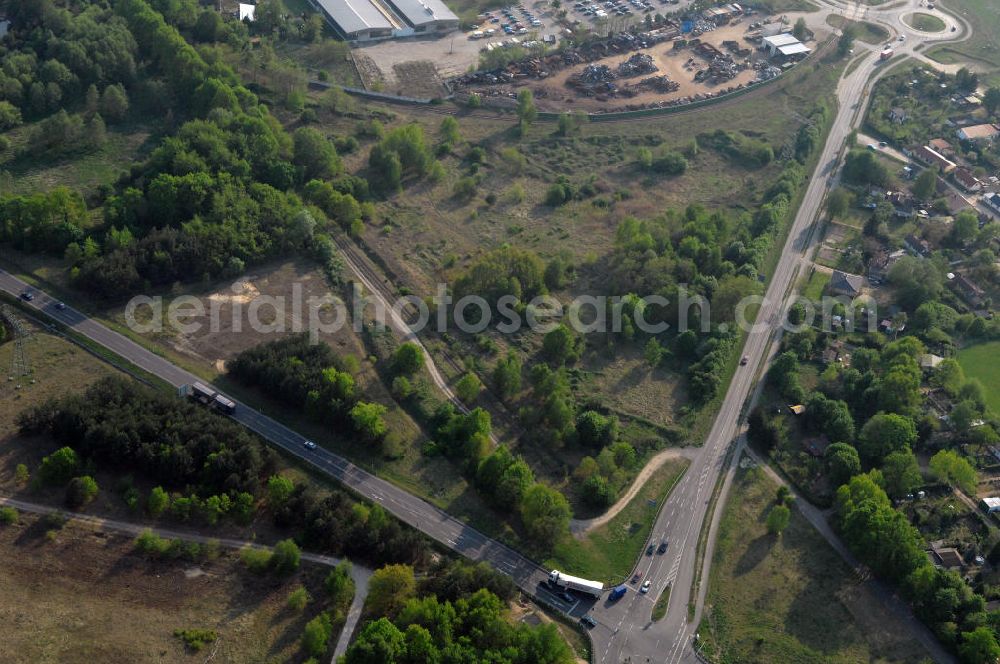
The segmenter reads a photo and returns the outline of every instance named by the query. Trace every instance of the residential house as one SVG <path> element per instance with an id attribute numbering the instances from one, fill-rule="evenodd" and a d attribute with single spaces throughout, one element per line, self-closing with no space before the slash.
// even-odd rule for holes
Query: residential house
<path id="1" fill-rule="evenodd" d="M 926 257 L 930 255 L 932 251 L 932 247 L 928 241 L 924 239 L 918 238 L 912 234 L 907 234 L 904 239 L 904 244 L 909 251 L 914 254 L 922 257 Z"/>
<path id="2" fill-rule="evenodd" d="M 924 145 L 917 148 L 914 152 L 914 157 L 928 166 L 938 168 L 941 174 L 947 174 L 954 170 L 957 166 L 954 162 L 948 159 L 940 153 L 928 146 Z"/>
<path id="3" fill-rule="evenodd" d="M 920 356 L 919 360 L 919 364 L 922 369 L 927 370 L 935 369 L 944 359 L 943 357 L 929 353 L 925 353 Z"/>
<path id="4" fill-rule="evenodd" d="M 983 506 L 988 513 L 993 513 L 1000 512 L 1000 497 L 984 497 L 982 501 Z M 990 449 L 999 460 L 1000 458 L 995 448 Z"/>
<path id="5" fill-rule="evenodd" d="M 978 307 L 983 304 L 985 293 L 983 289 L 963 274 L 956 274 L 955 278 L 950 282 L 958 292 L 961 297 L 974 307 Z"/>
<path id="6" fill-rule="evenodd" d="M 955 153 L 951 144 L 946 140 L 942 138 L 936 138 L 928 141 L 928 146 L 940 154 L 949 158 L 953 157 Z"/>
<path id="7" fill-rule="evenodd" d="M 984 196 L 979 200 L 993 211 L 1000 215 L 1000 194 L 994 192 Z"/>
<path id="8" fill-rule="evenodd" d="M 847 273 L 837 270 L 832 273 L 830 281 L 827 286 L 827 290 L 835 295 L 843 295 L 851 297 L 855 297 L 859 295 L 864 284 L 864 278 L 861 276 Z"/>
<path id="9" fill-rule="evenodd" d="M 901 107 L 893 107 L 889 113 L 889 117 L 890 121 L 896 124 L 901 124 L 907 121 L 908 117 L 906 110 Z"/>
<path id="10" fill-rule="evenodd" d="M 931 561 L 935 566 L 948 570 L 960 570 L 965 566 L 961 554 L 953 547 L 932 547 L 928 554 Z"/>
<path id="11" fill-rule="evenodd" d="M 875 254 L 869 263 L 868 270 L 868 278 L 869 282 L 877 284 L 885 280 L 891 267 L 901 258 L 906 255 L 906 249 L 899 249 L 892 252 L 887 252 L 883 250 Z"/>
<path id="12" fill-rule="evenodd" d="M 994 140 L 1000 133 L 1000 128 L 994 124 L 981 124 L 960 128 L 957 132 L 958 138 L 963 141 L 976 142 L 988 142 Z"/>
<path id="13" fill-rule="evenodd" d="M 982 182 L 967 169 L 963 167 L 959 167 L 954 172 L 953 177 L 957 185 L 967 192 L 976 192 L 982 189 Z"/>

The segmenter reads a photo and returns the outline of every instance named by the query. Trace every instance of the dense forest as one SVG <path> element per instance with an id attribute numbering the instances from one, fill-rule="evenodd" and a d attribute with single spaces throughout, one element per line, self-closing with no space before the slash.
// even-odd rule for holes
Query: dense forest
<path id="1" fill-rule="evenodd" d="M 263 505 L 278 525 L 291 531 L 305 546 L 374 563 L 393 562 L 421 563 L 430 555 L 427 543 L 420 535 L 398 523 L 380 507 L 359 503 L 338 488 L 321 494 L 283 478 L 274 479 L 281 463 L 277 454 L 235 422 L 177 398 L 144 387 L 122 378 L 110 377 L 96 383 L 83 394 L 67 396 L 25 411 L 19 420 L 23 434 L 47 435 L 64 448 L 44 461 L 38 475 L 47 483 L 63 486 L 90 466 L 138 474 L 159 485 L 144 502 L 150 516 L 165 514 L 182 521 L 194 520 L 212 523 L 228 515 L 246 523 Z M 140 504 L 130 496 L 129 504 L 138 510 Z"/>

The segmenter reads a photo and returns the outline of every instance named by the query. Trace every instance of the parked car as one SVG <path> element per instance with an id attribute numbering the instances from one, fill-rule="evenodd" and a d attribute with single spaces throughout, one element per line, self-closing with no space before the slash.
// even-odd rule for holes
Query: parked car
<path id="1" fill-rule="evenodd" d="M 575 602 L 575 598 L 568 592 L 565 591 L 558 594 L 559 597 L 566 602 L 571 604 Z"/>
<path id="2" fill-rule="evenodd" d="M 641 579 L 642 575 L 643 574 L 641 570 L 637 570 L 639 571 L 636 571 L 632 579 L 632 583 L 636 583 Z"/>
<path id="3" fill-rule="evenodd" d="M 586 614 L 581 618 L 581 622 L 585 625 L 591 628 L 595 627 L 597 625 L 597 621 L 590 614 Z"/>

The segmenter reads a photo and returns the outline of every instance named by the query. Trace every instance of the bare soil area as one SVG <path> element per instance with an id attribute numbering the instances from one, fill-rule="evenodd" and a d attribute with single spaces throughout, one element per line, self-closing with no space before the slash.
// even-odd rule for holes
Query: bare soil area
<path id="1" fill-rule="evenodd" d="M 213 561 L 197 563 L 151 561 L 132 553 L 132 540 L 68 524 L 48 535 L 51 525 L 42 519 L 21 515 L 19 524 L 0 527 L 0 595 L 0 620 L 5 625 L 2 661 L 12 664 L 67 664 L 167 662 L 203 662 L 214 653 L 213 662 L 245 662 L 299 661 L 299 637 L 313 611 L 293 612 L 286 607 L 288 593 L 304 584 L 313 596 L 320 596 L 323 569 L 304 566 L 302 571 L 282 579 L 252 575 L 243 569 L 236 553 L 223 553 Z M 211 629 L 219 636 L 200 652 L 191 652 L 173 632 L 179 629 Z"/>

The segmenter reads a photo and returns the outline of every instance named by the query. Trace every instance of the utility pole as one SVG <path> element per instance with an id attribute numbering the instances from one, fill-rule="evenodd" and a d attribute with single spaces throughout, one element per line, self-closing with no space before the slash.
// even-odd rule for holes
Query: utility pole
<path id="1" fill-rule="evenodd" d="M 4 305 L 0 311 L 0 316 L 6 322 L 14 337 L 10 369 L 8 377 L 8 382 L 15 382 L 15 389 L 21 389 L 21 379 L 30 376 L 32 372 L 29 359 L 25 347 L 25 343 L 30 336 L 22 322 L 8 305 Z M 31 377 L 31 384 L 35 383 L 35 379 Z"/>

